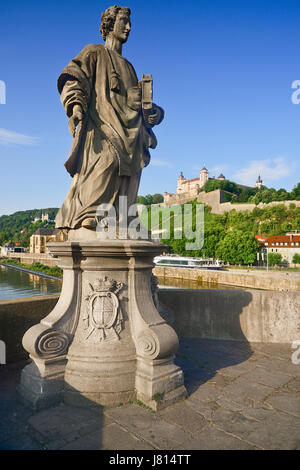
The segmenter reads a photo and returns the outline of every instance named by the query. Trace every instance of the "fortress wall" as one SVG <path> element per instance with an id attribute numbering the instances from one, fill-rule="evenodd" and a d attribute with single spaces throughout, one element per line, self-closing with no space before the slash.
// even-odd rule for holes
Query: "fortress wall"
<path id="1" fill-rule="evenodd" d="M 284 205 L 288 208 L 290 204 L 295 204 L 296 207 L 300 207 L 300 201 L 295 200 L 287 201 L 276 201 L 269 203 L 260 203 L 256 205 L 252 203 L 246 203 L 234 204 L 230 202 L 226 202 L 224 191 L 220 190 L 216 190 L 208 193 L 202 192 L 198 193 L 194 192 L 178 194 L 173 194 L 165 193 L 164 204 L 166 205 L 182 204 L 193 201 L 197 196 L 197 200 L 201 203 L 211 206 L 212 210 L 211 211 L 212 213 L 221 215 L 234 209 L 239 212 L 242 211 L 253 211 L 256 207 L 263 208 L 271 206 Z"/>

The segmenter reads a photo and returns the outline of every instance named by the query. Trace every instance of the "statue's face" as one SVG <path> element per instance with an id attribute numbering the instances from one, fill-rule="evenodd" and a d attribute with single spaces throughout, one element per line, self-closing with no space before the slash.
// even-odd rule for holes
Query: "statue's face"
<path id="1" fill-rule="evenodd" d="M 115 21 L 113 32 L 114 37 L 120 41 L 121 43 L 125 43 L 127 40 L 131 30 L 131 26 L 130 17 L 125 13 L 121 11 L 119 11 Z"/>

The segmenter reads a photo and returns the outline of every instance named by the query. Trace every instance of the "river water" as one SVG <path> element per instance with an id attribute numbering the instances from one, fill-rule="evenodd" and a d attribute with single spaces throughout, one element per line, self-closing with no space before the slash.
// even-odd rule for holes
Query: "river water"
<path id="1" fill-rule="evenodd" d="M 41 276 L 0 265 L 0 301 L 4 300 L 60 293 L 62 285 L 62 281 Z M 177 278 L 170 279 L 158 278 L 159 282 L 159 287 L 164 288 L 169 287 L 180 289 L 234 289 L 235 287 L 189 280 L 175 279 Z"/>
<path id="2" fill-rule="evenodd" d="M 60 280 L 53 279 L 29 273 L 19 270 L 0 265 L 0 300 L 5 300 L 51 294 L 60 293 L 62 284 Z"/>

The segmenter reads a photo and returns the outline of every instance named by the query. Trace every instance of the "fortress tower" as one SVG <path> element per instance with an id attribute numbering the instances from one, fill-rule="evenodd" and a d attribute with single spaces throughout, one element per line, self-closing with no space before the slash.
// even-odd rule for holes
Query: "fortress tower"
<path id="1" fill-rule="evenodd" d="M 184 192 L 183 183 L 186 181 L 183 175 L 183 172 L 181 172 L 180 175 L 177 180 L 177 194 L 181 192 Z"/>
<path id="2" fill-rule="evenodd" d="M 204 166 L 200 172 L 200 188 L 202 188 L 209 179 L 209 173 L 205 166 Z"/>

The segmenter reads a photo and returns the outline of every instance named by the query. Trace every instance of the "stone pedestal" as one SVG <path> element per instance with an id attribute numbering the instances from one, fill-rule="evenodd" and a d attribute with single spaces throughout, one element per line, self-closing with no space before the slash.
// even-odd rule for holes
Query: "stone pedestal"
<path id="1" fill-rule="evenodd" d="M 22 371 L 19 393 L 23 401 L 37 410 L 61 401 L 77 406 L 105 405 L 115 405 L 137 399 L 156 410 L 175 402 L 186 395 L 181 369 L 172 363 L 178 346 L 177 334 L 160 316 L 154 304 L 151 279 L 154 258 L 165 249 L 162 245 L 154 241 L 115 240 L 99 241 L 85 241 L 83 236 L 81 241 L 72 241 L 49 244 L 51 254 L 59 257 L 59 264 L 64 272 L 62 292 L 59 300 L 53 311 L 37 325 L 28 330 L 23 339 L 23 346 L 29 352 L 33 362 Z"/>

